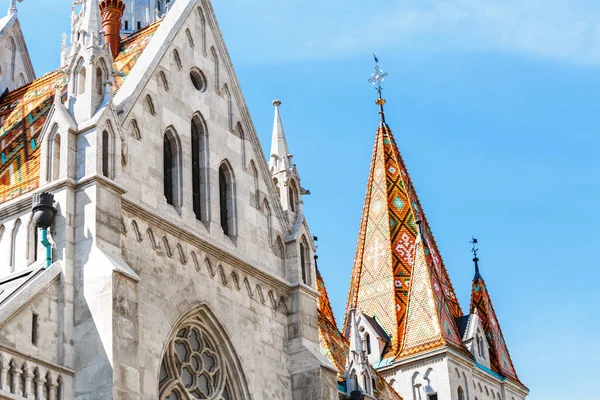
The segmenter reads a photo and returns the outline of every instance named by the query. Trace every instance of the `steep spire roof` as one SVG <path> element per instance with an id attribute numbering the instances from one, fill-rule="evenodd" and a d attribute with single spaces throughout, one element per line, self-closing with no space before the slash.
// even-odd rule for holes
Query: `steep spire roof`
<path id="1" fill-rule="evenodd" d="M 402 357 L 449 345 L 464 351 L 455 320 L 463 314 L 410 178 L 391 131 L 384 118 L 383 109 L 384 100 L 378 87 L 379 96 L 380 122 L 376 135 L 353 269 L 344 325 L 346 335 L 349 331 L 348 317 L 351 309 L 358 308 L 367 315 L 375 316 L 392 339 L 391 343 L 384 357 Z M 372 80 L 379 84 L 383 76 L 377 68 Z M 417 221 L 421 221 L 420 236 Z"/>
<path id="2" fill-rule="evenodd" d="M 274 172 L 278 172 L 284 170 L 288 170 L 291 165 L 291 156 L 289 152 L 287 141 L 284 131 L 281 119 L 279 108 L 281 104 L 281 100 L 274 100 L 273 104 L 275 108 L 274 120 L 272 136 L 271 149 L 269 165 L 270 169 Z"/>
<path id="3" fill-rule="evenodd" d="M 475 275 L 473 280 L 471 298 L 470 313 L 477 312 L 482 324 L 489 345 L 492 370 L 504 376 L 513 380 L 522 385 L 517 375 L 500 327 L 497 317 L 492 304 L 491 298 L 484 280 L 479 271 L 478 260 L 476 255 L 474 259 L 475 267 Z"/>

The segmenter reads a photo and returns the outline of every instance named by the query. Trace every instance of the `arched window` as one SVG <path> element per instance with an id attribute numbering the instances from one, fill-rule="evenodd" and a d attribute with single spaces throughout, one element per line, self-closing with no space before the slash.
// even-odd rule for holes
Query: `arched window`
<path id="1" fill-rule="evenodd" d="M 104 77 L 102 69 L 99 65 L 96 69 L 95 84 L 95 88 L 96 92 L 99 96 L 103 94 L 104 84 Z"/>
<path id="2" fill-rule="evenodd" d="M 225 97 L 227 101 L 228 117 L 228 127 L 230 132 L 234 132 L 233 125 L 233 112 L 232 97 L 229 88 L 227 84 L 226 85 L 225 83 L 224 88 Z"/>
<path id="3" fill-rule="evenodd" d="M 27 263 L 28 265 L 36 261 L 37 261 L 38 239 L 38 229 L 33 219 L 31 219 L 29 226 L 28 234 L 27 253 Z"/>
<path id="4" fill-rule="evenodd" d="M 464 393 L 462 387 L 459 386 L 458 389 L 458 400 L 465 400 L 464 395 Z"/>
<path id="5" fill-rule="evenodd" d="M 359 386 L 358 377 L 355 372 L 353 372 L 352 379 L 353 383 L 353 387 L 352 390 L 360 390 Z"/>
<path id="6" fill-rule="evenodd" d="M 260 206 L 259 177 L 257 169 L 253 160 L 251 160 L 250 163 L 250 171 L 253 177 L 253 192 L 251 192 L 251 197 L 254 198 L 254 203 L 258 209 L 259 205 Z"/>
<path id="7" fill-rule="evenodd" d="M 235 231 L 235 185 L 233 173 L 227 162 L 223 162 L 219 169 L 219 192 L 220 218 L 221 226 L 225 235 L 232 237 L 236 236 Z"/>
<path id="8" fill-rule="evenodd" d="M 85 93 L 86 87 L 86 68 L 82 66 L 80 70 L 79 70 L 77 86 L 78 90 L 77 94 L 81 94 Z"/>
<path id="9" fill-rule="evenodd" d="M 236 125 L 234 134 L 239 137 L 240 141 L 240 148 L 242 161 L 242 165 L 246 166 L 246 152 L 245 135 L 244 131 L 239 121 Z"/>
<path id="10" fill-rule="evenodd" d="M 17 50 L 15 42 L 13 38 L 9 36 L 8 41 L 8 48 L 10 60 L 9 72 L 11 80 L 15 81 L 16 61 L 16 52 Z"/>
<path id="11" fill-rule="evenodd" d="M 201 27 L 200 26 L 201 36 L 202 50 L 204 55 L 208 54 L 207 53 L 206 42 L 206 21 L 204 13 L 202 9 L 203 8 L 198 7 L 198 11 Z"/>
<path id="12" fill-rule="evenodd" d="M 172 128 L 168 128 L 163 137 L 163 192 L 166 199 L 167 203 L 177 208 L 180 206 L 181 202 L 181 155 L 179 141 L 176 133 Z"/>
<path id="13" fill-rule="evenodd" d="M 295 212 L 297 211 L 298 195 L 298 191 L 297 186 L 294 180 L 290 179 L 288 187 L 289 201 L 289 208 L 291 211 Z"/>
<path id="14" fill-rule="evenodd" d="M 250 395 L 244 374 L 232 344 L 211 312 L 205 307 L 196 307 L 183 316 L 175 326 L 167 342 L 161 364 L 159 378 L 159 400 L 205 399 L 234 400 L 250 400 Z"/>
<path id="15" fill-rule="evenodd" d="M 367 354 L 371 355 L 371 343 L 370 336 L 367 332 L 365 335 L 365 339 L 367 350 Z"/>
<path id="16" fill-rule="evenodd" d="M 141 134 L 137 121 L 134 119 L 132 119 L 129 126 L 129 130 L 130 134 L 138 140 L 141 140 L 142 137 Z"/>
<path id="17" fill-rule="evenodd" d="M 26 81 L 24 76 L 21 72 L 18 76 L 17 80 L 18 84 L 19 87 L 25 85 Z"/>
<path id="18" fill-rule="evenodd" d="M 265 198 L 263 205 L 264 211 L 266 215 L 267 219 L 267 235 L 269 244 L 273 243 L 272 242 L 273 232 L 272 234 L 273 229 L 272 224 L 272 213 L 268 202 Z"/>
<path id="19" fill-rule="evenodd" d="M 279 198 L 281 198 L 281 192 L 279 187 L 279 183 L 277 178 L 273 178 L 273 182 L 276 190 L 276 192 Z"/>
<path id="20" fill-rule="evenodd" d="M 309 251 L 308 244 L 305 237 L 303 237 L 300 246 L 300 262 L 301 266 L 302 282 L 307 285 L 310 285 L 311 281 L 310 270 L 310 264 Z"/>
<path id="21" fill-rule="evenodd" d="M 208 215 L 209 208 L 208 205 L 208 191 L 209 187 L 208 182 L 209 173 L 208 160 L 208 139 L 207 130 L 204 121 L 198 113 L 192 120 L 191 126 L 192 148 L 192 180 L 193 210 L 197 219 L 205 222 L 209 220 Z"/>
<path id="22" fill-rule="evenodd" d="M 56 127 L 53 132 L 53 135 L 50 137 L 48 149 L 48 158 L 47 179 L 49 182 L 58 179 L 60 175 L 60 158 L 61 136 L 58 132 L 58 128 Z"/>
<path id="23" fill-rule="evenodd" d="M 213 59 L 214 67 L 215 85 L 217 93 L 221 92 L 220 91 L 219 70 L 219 60 L 216 51 L 214 47 L 212 47 L 211 50 L 211 54 Z"/>
<path id="24" fill-rule="evenodd" d="M 10 253 L 10 271 L 11 273 L 15 271 L 16 265 L 16 253 L 17 239 L 19 231 L 21 224 L 21 220 L 17 219 L 15 222 L 12 232 L 11 236 Z"/>
<path id="25" fill-rule="evenodd" d="M 110 173 L 110 139 L 108 131 L 104 130 L 102 133 L 102 173 L 105 177 L 109 177 Z"/>

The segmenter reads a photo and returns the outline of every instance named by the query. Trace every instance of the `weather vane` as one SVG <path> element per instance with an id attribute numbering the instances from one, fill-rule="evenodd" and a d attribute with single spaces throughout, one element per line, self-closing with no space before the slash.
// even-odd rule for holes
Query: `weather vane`
<path id="1" fill-rule="evenodd" d="M 475 246 L 478 244 L 478 240 L 476 238 L 472 237 L 472 240 L 468 243 L 470 243 L 473 245 L 471 250 L 474 255 L 474 258 L 478 260 L 477 253 L 479 249 Z"/>
<path id="2" fill-rule="evenodd" d="M 383 71 L 379 66 L 379 61 L 375 53 L 373 53 L 375 63 L 375 67 L 371 77 L 368 81 L 370 83 L 374 86 L 378 93 L 379 99 L 381 99 L 382 86 L 382 82 L 383 82 L 388 73 Z"/>

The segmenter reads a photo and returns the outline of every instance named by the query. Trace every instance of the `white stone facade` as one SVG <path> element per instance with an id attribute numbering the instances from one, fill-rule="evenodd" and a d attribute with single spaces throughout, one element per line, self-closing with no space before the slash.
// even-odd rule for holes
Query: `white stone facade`
<path id="1" fill-rule="evenodd" d="M 70 76 L 66 103 L 56 100 L 42 133 L 40 190 L 54 193 L 58 214 L 51 230 L 52 264 L 0 303 L 0 394 L 8 398 L 79 399 L 183 399 L 181 392 L 190 383 L 213 399 L 337 399 L 336 371 L 319 351 L 314 263 L 314 243 L 302 211 L 299 191 L 297 208 L 290 212 L 288 197 L 282 204 L 253 126 L 209 1 L 179 0 L 172 6 L 135 66 L 113 99 L 109 76 L 85 75 L 85 91 L 77 87 L 81 67 L 94 72 L 101 63 L 112 64 L 111 52 L 93 34 L 78 36 L 83 46 L 71 44 L 65 69 Z M 31 255 L 31 193 L 0 205 L 0 277 L 11 277 L 43 266 L 44 248 L 37 245 L 37 256 Z M 199 366 L 193 379 L 183 373 L 197 362 L 177 352 L 177 346 L 195 325 L 207 338 L 202 346 L 188 343 L 193 354 L 211 354 L 218 366 L 210 374 Z M 203 210 L 200 221 L 193 205 L 192 124 L 203 134 L 202 194 Z M 175 146 L 173 206 L 165 198 L 164 151 L 166 134 Z M 229 172 L 231 230 L 225 232 L 222 222 L 220 170 L 225 165 Z M 99 26 L 94 12 L 79 17 L 77 29 L 92 33 Z M 190 80 L 190 71 L 200 71 L 207 84 L 199 91 Z M 107 89 L 96 93 L 99 78 Z M 6 254 L 15 254 L 13 263 Z"/>

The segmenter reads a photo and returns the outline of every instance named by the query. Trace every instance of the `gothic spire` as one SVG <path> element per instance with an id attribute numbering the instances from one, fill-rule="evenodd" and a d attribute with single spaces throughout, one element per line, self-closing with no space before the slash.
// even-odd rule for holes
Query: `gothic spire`
<path id="1" fill-rule="evenodd" d="M 100 12 L 99 4 L 98 0 L 83 0 L 83 19 L 79 30 L 81 33 L 84 40 L 83 45 L 87 47 L 92 47 L 99 46 L 101 43 L 100 37 L 102 29 L 102 22 Z"/>
<path id="2" fill-rule="evenodd" d="M 484 280 L 479 272 L 477 250 L 475 246 L 477 239 L 472 239 L 475 267 L 475 276 L 473 280 L 471 298 L 470 313 L 477 313 L 483 327 L 489 345 L 490 353 L 490 362 L 492 370 L 522 385 L 517 375 L 500 327 L 498 319 L 492 304 L 491 298 Z"/>
<path id="3" fill-rule="evenodd" d="M 462 342 L 454 320 L 463 314 L 413 185 L 390 128 L 385 121 L 381 83 L 386 75 L 378 66 L 370 81 L 376 85 L 380 115 L 380 122 L 377 129 L 353 269 L 344 325 L 344 332 L 347 336 L 350 332 L 350 310 L 357 308 L 367 315 L 376 315 L 382 327 L 392 339 L 383 357 L 402 357 L 448 345 L 463 350 Z M 418 335 L 419 330 L 427 330 L 429 337 L 424 341 Z"/>
<path id="4" fill-rule="evenodd" d="M 291 160 L 292 156 L 289 152 L 287 141 L 284 131 L 281 119 L 279 108 L 281 104 L 281 100 L 274 100 L 273 104 L 275 108 L 273 130 L 272 134 L 271 153 L 269 164 L 271 171 L 275 173 L 285 170 L 289 170 L 291 166 Z"/>
<path id="5" fill-rule="evenodd" d="M 375 53 L 373 53 L 375 64 L 374 71 L 369 81 L 370 84 L 371 82 L 377 91 L 378 97 L 375 103 L 379 106 L 380 124 L 382 126 L 387 126 L 385 119 L 384 106 L 386 102 L 382 97 L 382 92 L 383 88 L 382 83 L 385 79 L 388 73 L 383 71 L 379 66 L 379 61 Z"/>

